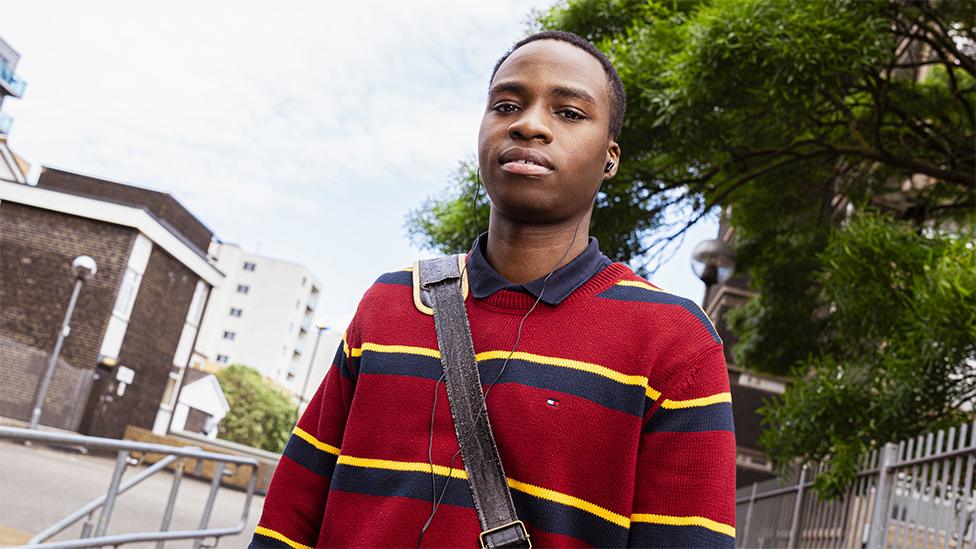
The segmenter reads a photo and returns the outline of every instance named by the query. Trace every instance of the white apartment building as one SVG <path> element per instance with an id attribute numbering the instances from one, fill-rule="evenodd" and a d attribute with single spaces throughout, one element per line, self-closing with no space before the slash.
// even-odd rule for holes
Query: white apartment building
<path id="1" fill-rule="evenodd" d="M 312 365 L 312 355 L 318 332 L 316 313 L 321 285 L 308 269 L 301 265 L 244 251 L 237 244 L 214 242 L 209 250 L 216 266 L 226 277 L 222 286 L 211 291 L 195 348 L 195 359 L 200 362 L 215 363 L 219 366 L 242 364 L 255 368 L 263 375 L 289 390 L 298 398 Z M 319 349 L 319 361 L 327 354 Z"/>

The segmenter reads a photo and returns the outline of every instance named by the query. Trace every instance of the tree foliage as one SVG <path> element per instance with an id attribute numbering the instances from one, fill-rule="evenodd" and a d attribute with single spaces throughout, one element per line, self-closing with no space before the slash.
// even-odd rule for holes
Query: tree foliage
<path id="1" fill-rule="evenodd" d="M 971 332 L 961 326 L 976 308 L 972 295 L 964 292 L 962 266 L 972 265 L 972 228 L 976 223 L 976 3 L 941 0 L 569 0 L 536 17 L 536 28 L 568 30 L 588 38 L 611 58 L 627 90 L 628 114 L 619 141 L 624 152 L 617 177 L 603 185 L 591 227 L 607 253 L 647 273 L 661 262 L 688 226 L 721 207 L 735 230 L 737 271 L 746 274 L 758 296 L 730 319 L 739 341 L 733 350 L 738 367 L 797 377 L 784 401 L 767 407 L 765 445 L 777 460 L 833 458 L 837 473 L 821 482 L 839 486 L 858 451 L 894 437 L 912 435 L 954 419 L 959 403 L 974 396 L 961 376 L 974 357 Z M 475 165 L 463 162 L 444 198 L 429 200 L 407 220 L 416 242 L 451 253 L 466 249 L 474 235 L 470 215 Z M 950 309 L 958 315 L 955 325 L 948 323 Z"/>
<path id="2" fill-rule="evenodd" d="M 780 402 L 762 409 L 766 428 L 760 441 L 769 454 L 781 464 L 790 463 L 795 456 L 811 461 L 830 458 L 831 469 L 816 479 L 822 492 L 837 495 L 853 477 L 857 458 L 867 449 L 970 419 L 973 411 L 962 411 L 976 400 L 976 251 L 972 233 L 960 235 L 923 235 L 906 223 L 894 223 L 878 214 L 857 214 L 849 220 L 844 230 L 834 231 L 819 258 L 825 267 L 817 274 L 829 312 L 819 336 L 818 352 L 799 363 L 795 370 L 797 381 Z"/>
<path id="3" fill-rule="evenodd" d="M 230 407 L 229 411 L 219 425 L 219 436 L 224 439 L 273 452 L 282 452 L 290 434 L 298 419 L 297 408 L 289 396 L 271 382 L 265 379 L 255 369 L 237 364 L 219 370 L 216 375 Z"/>
<path id="4" fill-rule="evenodd" d="M 662 2 L 627 0 L 572 0 L 539 17 L 539 27 L 569 30 L 591 39 L 610 56 L 621 75 L 628 93 L 628 117 L 619 140 L 624 153 L 617 177 L 604 185 L 593 220 L 593 232 L 611 255 L 640 267 L 653 266 L 683 229 L 719 205 L 737 205 L 748 186 L 773 186 L 782 194 L 812 188 L 832 192 L 827 183 L 843 170 L 843 192 L 859 200 L 887 192 L 894 178 L 924 175 L 936 183 L 917 192 L 916 201 L 924 212 L 941 218 L 972 207 L 975 183 L 973 154 L 974 120 L 973 4 L 962 2 L 899 2 L 884 0 L 799 2 L 788 0 L 716 0 L 709 2 Z M 465 249 L 444 236 L 463 234 L 465 247 L 473 237 L 456 213 L 466 209 L 450 204 L 470 200 L 471 195 L 458 193 L 458 181 L 470 185 L 474 171 L 469 160 L 464 178 L 454 178 L 446 197 L 426 202 L 407 222 L 416 242 L 445 251 Z"/>

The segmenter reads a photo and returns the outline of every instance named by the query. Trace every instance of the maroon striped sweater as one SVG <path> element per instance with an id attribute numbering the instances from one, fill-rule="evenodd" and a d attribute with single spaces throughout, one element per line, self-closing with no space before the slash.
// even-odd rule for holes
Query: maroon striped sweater
<path id="1" fill-rule="evenodd" d="M 735 448 L 728 377 L 720 338 L 697 304 L 657 289 L 618 262 L 601 269 L 556 306 L 541 303 L 529 317 L 516 353 L 487 397 L 487 409 L 519 518 L 525 521 L 535 547 L 734 547 Z M 433 319 L 414 307 L 410 270 L 384 274 L 365 294 L 326 378 L 299 421 L 276 470 L 250 547 L 414 547 L 431 511 L 432 474 L 428 461 L 428 437 L 435 385 L 442 374 Z M 444 500 L 423 539 L 424 547 L 476 547 L 480 529 L 460 456 L 450 463 L 458 448 L 444 382 L 438 383 L 432 452 L 437 494 L 444 490 Z M 511 347 L 518 322 L 535 300 L 531 295 L 505 289 L 479 300 L 469 295 L 466 301 L 482 382 L 494 380 Z"/>

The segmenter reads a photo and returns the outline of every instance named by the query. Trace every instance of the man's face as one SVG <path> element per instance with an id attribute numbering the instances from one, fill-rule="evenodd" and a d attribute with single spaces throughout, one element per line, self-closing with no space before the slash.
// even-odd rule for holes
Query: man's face
<path id="1" fill-rule="evenodd" d="M 616 173 L 616 166 L 607 174 L 604 169 L 608 161 L 619 162 L 619 146 L 610 139 L 608 130 L 610 115 L 609 84 L 601 64 L 586 52 L 568 43 L 547 39 L 529 43 L 516 50 L 500 67 L 493 80 L 479 134 L 479 163 L 482 177 L 494 208 L 505 217 L 519 222 L 531 224 L 574 220 L 587 211 L 602 180 Z"/>

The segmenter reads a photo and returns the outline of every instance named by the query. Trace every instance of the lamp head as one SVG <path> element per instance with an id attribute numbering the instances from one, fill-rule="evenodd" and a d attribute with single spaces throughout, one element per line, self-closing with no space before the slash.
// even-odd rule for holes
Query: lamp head
<path id="1" fill-rule="evenodd" d="M 85 280 L 97 272 L 97 266 L 93 258 L 87 255 L 83 255 L 75 258 L 72 263 L 72 267 L 75 277 Z"/>
<path id="2" fill-rule="evenodd" d="M 692 253 L 692 268 L 696 275 L 708 286 L 718 283 L 723 283 L 729 279 L 733 273 L 735 264 L 733 251 L 729 245 L 720 239 L 711 239 L 698 243 Z"/>

